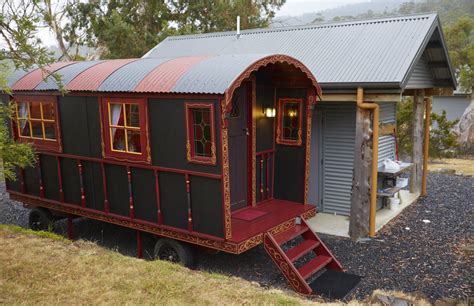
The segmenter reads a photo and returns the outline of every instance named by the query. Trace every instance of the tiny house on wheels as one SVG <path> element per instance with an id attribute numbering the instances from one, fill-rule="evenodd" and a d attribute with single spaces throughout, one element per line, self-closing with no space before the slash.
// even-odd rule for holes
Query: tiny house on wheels
<path id="1" fill-rule="evenodd" d="M 313 109 L 321 90 L 314 76 L 305 65 L 290 56 L 251 54 L 110 60 L 85 62 L 60 62 L 47 67 L 47 72 L 61 74 L 66 92 L 63 96 L 55 82 L 40 69 L 14 74 L 11 79 L 12 96 L 3 96 L 5 103 L 12 101 L 17 111 L 11 122 L 12 135 L 19 141 L 32 143 L 38 152 L 38 161 L 35 167 L 19 170 L 17 181 L 6 181 L 11 198 L 22 202 L 31 209 L 30 226 L 34 229 L 45 229 L 59 216 L 71 217 L 79 216 L 112 223 L 137 230 L 138 249 L 141 253 L 141 232 L 156 234 L 155 257 L 192 265 L 190 245 L 237 254 L 244 252 L 262 243 L 268 253 L 298 292 L 310 294 L 313 290 L 307 280 L 322 269 L 340 272 L 343 268 L 305 221 L 316 214 L 316 208 L 308 203 L 310 160 L 311 118 Z M 281 246 L 297 237 L 303 237 L 296 246 L 285 252 Z M 304 265 L 296 267 L 294 263 L 307 253 L 315 254 Z"/>

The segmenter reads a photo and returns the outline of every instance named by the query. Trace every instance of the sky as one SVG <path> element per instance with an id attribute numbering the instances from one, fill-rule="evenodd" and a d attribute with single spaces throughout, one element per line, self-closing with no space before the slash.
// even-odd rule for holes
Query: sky
<path id="1" fill-rule="evenodd" d="M 286 3 L 282 6 L 280 10 L 276 12 L 276 17 L 285 16 L 296 16 L 301 15 L 305 13 L 310 13 L 332 8 L 348 4 L 362 2 L 366 2 L 367 0 L 302 0 L 286 0 Z M 44 28 L 39 30 L 38 35 L 42 41 L 45 46 L 57 45 L 53 35 L 49 30 Z M 2 46 L 2 42 L 0 40 L 0 46 Z"/>
<path id="2" fill-rule="evenodd" d="M 313 0 L 287 0 L 280 10 L 276 13 L 276 17 L 289 15 L 292 16 L 303 15 L 301 14 L 308 13 L 317 12 L 322 10 L 329 9 L 348 4 L 355 3 L 363 2 L 367 2 L 367 0 Z"/>

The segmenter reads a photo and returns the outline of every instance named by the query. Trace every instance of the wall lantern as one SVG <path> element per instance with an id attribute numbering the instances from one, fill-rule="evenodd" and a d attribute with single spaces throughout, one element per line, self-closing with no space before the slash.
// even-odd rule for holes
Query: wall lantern
<path id="1" fill-rule="evenodd" d="M 296 117 L 297 115 L 297 111 L 295 110 L 289 110 L 288 115 L 290 117 Z"/>
<path id="2" fill-rule="evenodd" d="M 265 110 L 265 115 L 267 118 L 271 118 L 275 117 L 276 112 L 275 108 L 269 107 L 268 106 Z"/>

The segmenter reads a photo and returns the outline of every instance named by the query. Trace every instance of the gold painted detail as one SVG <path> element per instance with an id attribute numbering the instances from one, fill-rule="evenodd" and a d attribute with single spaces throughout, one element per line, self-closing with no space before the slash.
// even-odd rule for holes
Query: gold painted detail
<path id="1" fill-rule="evenodd" d="M 285 222 L 274 227 L 267 232 L 271 234 L 273 235 L 276 235 L 280 233 L 284 232 L 294 227 L 295 223 L 295 219 L 293 218 Z"/>
<path id="2" fill-rule="evenodd" d="M 216 149 L 215 142 L 212 142 L 211 149 L 211 155 L 212 155 L 211 159 L 211 163 L 215 165 L 217 161 L 216 153 Z"/>
<path id="3" fill-rule="evenodd" d="M 312 290 L 309 287 L 298 273 L 294 265 L 290 264 L 286 258 L 282 255 L 282 251 L 278 249 L 275 245 L 276 243 L 272 240 L 271 236 L 267 233 L 264 237 L 264 247 L 266 251 L 283 274 L 290 284 L 294 289 L 296 291 L 302 294 L 310 294 Z"/>
<path id="4" fill-rule="evenodd" d="M 242 253 L 258 245 L 263 242 L 263 234 L 259 234 L 238 244 L 237 251 L 238 254 Z"/>
<path id="5" fill-rule="evenodd" d="M 228 131 L 225 127 L 221 132 L 222 138 L 222 151 L 223 173 L 223 178 L 224 200 L 224 216 L 225 238 L 227 239 L 231 239 L 232 235 L 231 219 L 230 188 L 229 170 L 228 149 Z"/>
<path id="6" fill-rule="evenodd" d="M 316 208 L 312 209 L 302 214 L 301 217 L 302 218 L 305 220 L 307 220 L 315 216 L 316 214 Z"/>
<path id="7" fill-rule="evenodd" d="M 311 158 L 310 154 L 311 148 L 311 139 L 312 115 L 311 117 L 312 111 L 312 105 L 309 100 L 308 103 L 307 107 L 306 126 L 306 141 L 305 164 L 305 175 L 304 200 L 304 204 L 307 205 L 308 204 L 309 188 L 310 174 L 311 176 L 310 169 L 310 162 Z"/>
<path id="8" fill-rule="evenodd" d="M 187 161 L 188 160 L 189 162 L 192 161 L 191 154 L 191 145 L 189 139 L 188 139 L 186 143 Z"/>
<path id="9" fill-rule="evenodd" d="M 10 193 L 11 199 L 17 200 L 30 205 L 46 207 L 55 210 L 67 213 L 73 215 L 81 216 L 106 222 L 151 233 L 157 235 L 171 238 L 210 248 L 227 252 L 237 254 L 237 244 L 234 244 L 222 241 L 201 238 L 194 235 L 171 230 L 161 228 L 157 226 L 142 224 L 128 220 L 120 219 L 116 217 L 97 213 L 89 210 L 84 210 L 79 207 L 72 207 L 60 204 L 57 204 L 52 201 L 46 201 L 43 199 L 32 198 L 32 196 L 21 195 L 14 193 Z"/>

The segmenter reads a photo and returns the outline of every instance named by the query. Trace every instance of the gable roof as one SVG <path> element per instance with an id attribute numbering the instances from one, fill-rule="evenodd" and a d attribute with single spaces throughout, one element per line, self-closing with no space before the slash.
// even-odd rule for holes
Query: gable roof
<path id="1" fill-rule="evenodd" d="M 239 37 L 233 32 L 212 33 L 169 37 L 148 52 L 144 57 L 155 57 L 230 54 L 275 53 L 292 56 L 304 63 L 317 78 L 323 88 L 351 88 L 360 86 L 404 89 L 416 64 L 423 54 L 430 52 L 436 55 L 436 66 L 432 72 L 434 86 L 455 87 L 456 82 L 444 41 L 438 16 L 434 14 L 417 15 L 369 20 L 278 28 L 258 29 L 242 31 Z M 429 54 L 424 56 L 430 58 Z"/>

